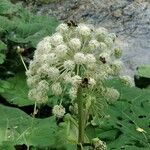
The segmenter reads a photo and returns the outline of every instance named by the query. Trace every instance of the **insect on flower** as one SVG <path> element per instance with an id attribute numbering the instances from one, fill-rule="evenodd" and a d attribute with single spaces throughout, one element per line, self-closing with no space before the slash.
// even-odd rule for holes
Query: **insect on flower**
<path id="1" fill-rule="evenodd" d="M 67 25 L 70 27 L 78 27 L 77 23 L 73 20 L 69 20 L 68 22 L 67 20 Z"/>
<path id="2" fill-rule="evenodd" d="M 99 58 L 102 63 L 105 64 L 106 63 L 106 59 L 103 57 L 101 57 Z"/>
<path id="3" fill-rule="evenodd" d="M 89 83 L 89 78 L 85 77 L 86 78 L 83 78 L 81 83 L 81 87 L 85 88 L 88 87 Z"/>

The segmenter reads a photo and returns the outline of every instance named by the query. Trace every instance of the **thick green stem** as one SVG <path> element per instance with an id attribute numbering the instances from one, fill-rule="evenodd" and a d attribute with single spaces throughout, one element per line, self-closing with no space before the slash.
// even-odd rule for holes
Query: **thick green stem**
<path id="1" fill-rule="evenodd" d="M 82 92 L 82 88 L 81 86 L 78 90 L 77 98 L 78 110 L 78 133 L 79 131 L 78 136 L 78 143 L 77 150 L 82 150 L 83 148 L 82 149 L 82 145 L 84 142 L 84 112 L 83 107 L 84 109 L 83 105 Z"/>

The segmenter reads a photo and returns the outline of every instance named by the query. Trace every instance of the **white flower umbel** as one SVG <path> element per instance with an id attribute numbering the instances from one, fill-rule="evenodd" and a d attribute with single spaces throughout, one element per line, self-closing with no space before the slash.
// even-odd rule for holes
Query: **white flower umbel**
<path id="1" fill-rule="evenodd" d="M 121 60 L 116 60 L 112 62 L 111 65 L 111 66 L 112 71 L 113 69 L 114 75 L 118 75 L 120 72 L 123 66 L 123 64 Z"/>
<path id="2" fill-rule="evenodd" d="M 56 34 L 52 35 L 51 39 L 51 43 L 54 47 L 55 46 L 59 45 L 63 43 L 63 36 L 59 33 L 54 33 Z"/>
<path id="3" fill-rule="evenodd" d="M 90 36 L 91 34 L 91 30 L 87 25 L 83 24 L 79 24 L 77 28 L 76 29 L 79 35 L 86 37 Z"/>
<path id="4" fill-rule="evenodd" d="M 114 54 L 115 58 L 121 58 L 122 54 L 122 50 L 119 48 L 115 48 L 113 51 L 113 56 Z"/>
<path id="5" fill-rule="evenodd" d="M 41 103 L 46 103 L 48 100 L 48 95 L 46 91 L 41 91 L 38 89 L 34 88 L 30 90 L 29 89 L 28 98 L 37 102 L 38 103 L 43 104 Z"/>
<path id="6" fill-rule="evenodd" d="M 93 138 L 92 141 L 93 146 L 94 144 L 94 149 L 97 150 L 107 150 L 107 146 L 105 142 L 102 141 L 98 138 Z"/>
<path id="7" fill-rule="evenodd" d="M 65 44 L 61 44 L 59 45 L 55 48 L 55 52 L 59 59 L 60 58 L 64 58 L 67 54 L 67 49 L 68 49 L 66 45 Z"/>
<path id="8" fill-rule="evenodd" d="M 37 71 L 37 74 L 41 77 L 39 78 L 43 78 L 47 76 L 48 76 L 49 69 L 49 65 L 47 64 L 43 64 L 43 66 L 39 67 Z"/>
<path id="9" fill-rule="evenodd" d="M 124 83 L 125 85 L 132 86 L 130 87 L 134 86 L 134 82 L 132 78 L 130 76 L 126 75 L 127 76 L 120 76 L 120 78 L 123 84 Z"/>
<path id="10" fill-rule="evenodd" d="M 109 102 L 107 103 L 111 103 L 109 104 L 113 103 L 119 99 L 120 95 L 120 94 L 116 89 L 112 88 L 107 88 L 105 93 L 104 95 L 105 99 Z"/>
<path id="11" fill-rule="evenodd" d="M 74 70 L 75 66 L 75 62 L 71 60 L 66 60 L 68 61 L 65 61 L 63 65 L 66 70 Z"/>
<path id="12" fill-rule="evenodd" d="M 95 30 L 96 38 L 99 40 L 97 41 L 102 41 L 108 36 L 108 32 L 106 28 L 100 27 Z"/>
<path id="13" fill-rule="evenodd" d="M 99 48 L 100 47 L 100 43 L 95 39 L 94 39 L 90 41 L 89 42 L 89 47 L 91 50 L 92 51 Z"/>
<path id="14" fill-rule="evenodd" d="M 54 80 L 58 78 L 60 74 L 59 69 L 58 69 L 55 67 L 49 67 L 48 73 L 48 77 L 52 80 Z"/>
<path id="15" fill-rule="evenodd" d="M 72 82 L 72 78 L 70 73 L 68 73 L 64 75 L 63 79 L 66 84 L 70 84 Z"/>
<path id="16" fill-rule="evenodd" d="M 52 65 L 57 63 L 58 62 L 58 58 L 56 54 L 54 53 L 49 53 L 48 55 L 47 53 L 46 61 L 45 61 L 48 65 Z"/>
<path id="17" fill-rule="evenodd" d="M 108 52 L 102 52 L 99 56 L 100 63 L 101 61 L 103 64 L 108 63 L 110 63 L 111 58 L 110 57 L 110 53 Z"/>
<path id="18" fill-rule="evenodd" d="M 108 49 L 107 45 L 103 42 L 100 42 L 100 51 L 103 52 L 107 51 Z"/>
<path id="19" fill-rule="evenodd" d="M 57 82 L 53 84 L 51 88 L 53 94 L 56 95 L 61 95 L 62 91 L 62 88 L 60 83 L 58 82 Z"/>
<path id="20" fill-rule="evenodd" d="M 56 31 L 62 33 L 62 34 L 67 32 L 69 29 L 68 25 L 64 23 L 61 23 L 56 29 Z"/>
<path id="21" fill-rule="evenodd" d="M 77 25 L 77 27 L 72 26 L 68 26 L 68 24 L 62 23 L 56 29 L 56 33 L 50 36 L 43 38 L 43 40 L 38 43 L 37 48 L 34 54 L 33 59 L 29 65 L 29 69 L 26 73 L 27 77 L 27 82 L 30 91 L 29 94 L 32 99 L 38 103 L 46 102 L 48 99 L 48 95 L 51 94 L 58 97 L 62 97 L 69 94 L 71 101 L 76 99 L 79 88 L 84 88 L 85 87 L 92 91 L 96 88 L 97 84 L 117 74 L 117 72 L 121 69 L 120 64 L 113 53 L 113 43 L 115 39 L 115 34 L 108 33 L 107 29 L 100 27 L 98 29 L 93 26 L 87 25 L 82 23 Z M 120 55 L 119 50 L 114 52 Z M 105 87 L 100 87 L 101 89 Z M 43 93 L 40 91 L 44 91 Z"/>
<path id="22" fill-rule="evenodd" d="M 39 82 L 41 80 L 39 75 L 36 75 L 32 76 L 28 78 L 27 79 L 27 85 L 31 88 L 36 86 Z"/>
<path id="23" fill-rule="evenodd" d="M 104 42 L 109 48 L 113 45 L 113 39 L 109 37 L 105 37 Z"/>
<path id="24" fill-rule="evenodd" d="M 43 54 L 51 51 L 51 46 L 50 41 L 51 37 L 47 37 L 45 38 L 41 41 L 38 43 L 37 48 L 38 53 Z"/>
<path id="25" fill-rule="evenodd" d="M 91 64 L 96 63 L 96 59 L 94 55 L 92 54 L 86 54 L 85 56 L 86 62 L 87 64 Z"/>
<path id="26" fill-rule="evenodd" d="M 55 116 L 59 118 L 62 118 L 64 116 L 65 112 L 65 108 L 61 105 L 55 105 L 52 110 L 52 112 L 54 115 Z"/>
<path id="27" fill-rule="evenodd" d="M 79 85 L 81 83 L 82 79 L 79 75 L 76 75 L 71 78 L 71 82 L 74 87 Z"/>
<path id="28" fill-rule="evenodd" d="M 70 48 L 76 51 L 78 51 L 81 47 L 81 42 L 79 38 L 72 38 L 69 42 L 69 44 Z"/>
<path id="29" fill-rule="evenodd" d="M 76 64 L 85 64 L 86 60 L 86 58 L 84 54 L 80 52 L 81 53 L 76 53 L 74 56 L 74 60 Z"/>

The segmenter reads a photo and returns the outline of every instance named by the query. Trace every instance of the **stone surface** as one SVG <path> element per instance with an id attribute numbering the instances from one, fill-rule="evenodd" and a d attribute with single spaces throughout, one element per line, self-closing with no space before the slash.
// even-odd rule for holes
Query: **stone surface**
<path id="1" fill-rule="evenodd" d="M 127 74 L 133 75 L 136 67 L 145 64 L 150 64 L 150 0 L 94 0 L 63 0 L 52 3 L 48 5 L 44 5 L 37 7 L 37 12 L 40 14 L 47 14 L 52 16 L 56 16 L 57 18 L 63 22 L 72 19 L 78 22 L 85 22 L 106 27 L 111 32 L 115 32 L 119 38 L 118 37 L 117 43 L 123 50 L 123 60 L 125 64 L 126 69 L 123 71 Z"/>

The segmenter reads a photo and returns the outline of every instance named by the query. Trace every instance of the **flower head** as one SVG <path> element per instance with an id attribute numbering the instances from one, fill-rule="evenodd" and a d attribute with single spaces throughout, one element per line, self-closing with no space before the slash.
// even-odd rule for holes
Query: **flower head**
<path id="1" fill-rule="evenodd" d="M 81 43 L 80 39 L 76 38 L 72 38 L 69 42 L 69 45 L 71 49 L 75 50 L 79 50 L 81 47 Z"/>
<path id="2" fill-rule="evenodd" d="M 68 31 L 69 29 L 68 25 L 64 23 L 61 23 L 56 29 L 57 32 L 64 33 Z"/>
<path id="3" fill-rule="evenodd" d="M 98 41 L 102 41 L 107 37 L 108 33 L 107 29 L 103 27 L 100 27 L 96 29 L 95 32 L 96 36 L 98 40 Z"/>
<path id="4" fill-rule="evenodd" d="M 104 96 L 108 102 L 109 103 L 113 103 L 117 100 L 119 99 L 120 95 L 120 94 L 116 89 L 112 88 L 107 88 L 105 93 Z"/>
<path id="5" fill-rule="evenodd" d="M 107 150 L 107 146 L 105 142 L 102 141 L 98 138 L 93 138 L 92 141 L 93 144 L 95 149 L 98 150 Z"/>
<path id="6" fill-rule="evenodd" d="M 55 67 L 49 67 L 48 72 L 48 77 L 52 80 L 54 80 L 58 78 L 59 77 L 59 73 L 60 73 L 58 69 Z"/>
<path id="7" fill-rule="evenodd" d="M 95 39 L 91 39 L 93 40 L 89 41 L 89 48 L 92 50 L 98 49 L 100 47 L 100 43 Z"/>
<path id="8" fill-rule="evenodd" d="M 75 62 L 71 60 L 67 60 L 63 62 L 65 63 L 63 65 L 65 69 L 69 70 L 73 70 L 75 67 Z"/>
<path id="9" fill-rule="evenodd" d="M 59 82 L 55 83 L 54 83 L 51 88 L 53 94 L 56 95 L 61 95 L 62 91 L 62 88 Z"/>
<path id="10" fill-rule="evenodd" d="M 54 46 L 59 45 L 63 43 L 63 37 L 60 33 L 56 33 L 52 35 L 51 40 L 51 44 Z"/>
<path id="11" fill-rule="evenodd" d="M 113 54 L 116 58 L 120 58 L 122 55 L 122 50 L 119 48 L 115 48 L 113 52 Z"/>
<path id="12" fill-rule="evenodd" d="M 123 84 L 124 83 L 125 85 L 132 86 L 130 87 L 134 86 L 134 84 L 133 80 L 130 76 L 126 75 L 127 76 L 120 76 L 120 78 Z"/>
<path id="13" fill-rule="evenodd" d="M 55 48 L 55 52 L 57 56 L 57 57 L 62 58 L 64 58 L 67 54 L 67 49 L 68 49 L 66 45 L 65 44 L 61 44 L 59 45 Z"/>
<path id="14" fill-rule="evenodd" d="M 87 64 L 91 64 L 96 63 L 96 59 L 94 55 L 92 54 L 86 54 L 85 56 L 86 62 Z"/>
<path id="15" fill-rule="evenodd" d="M 84 64 L 86 62 L 86 58 L 84 54 L 80 52 L 78 54 L 77 52 L 74 56 L 74 60 L 76 64 Z"/>
<path id="16" fill-rule="evenodd" d="M 48 36 L 38 43 L 37 48 L 34 54 L 33 59 L 29 65 L 29 69 L 26 73 L 27 77 L 27 83 L 29 87 L 29 98 L 39 103 L 44 103 L 48 101 L 48 95 L 52 94 L 52 95 L 63 99 L 63 96 L 69 95 L 71 101 L 76 99 L 79 88 L 84 88 L 83 83 L 83 79 L 87 78 L 87 89 L 89 89 L 89 95 L 95 91 L 93 90 L 100 90 L 100 92 L 96 92 L 102 95 L 105 88 L 99 82 L 103 83 L 103 80 L 106 80 L 114 75 L 117 75 L 121 68 L 120 60 L 115 60 L 121 57 L 115 57 L 121 54 L 117 50 L 113 51 L 112 49 L 115 39 L 115 34 L 108 33 L 107 29 L 101 27 L 97 29 L 93 26 L 85 24 L 80 24 L 76 27 L 70 28 L 67 24 L 63 23 L 56 28 L 56 32 L 52 36 Z M 54 116 L 63 116 L 65 112 L 61 105 L 57 105 L 53 109 Z M 106 95 L 108 96 L 117 97 L 117 93 L 115 89 L 113 94 L 112 89 L 106 89 Z M 58 110 L 62 110 L 63 113 L 60 115 L 59 114 Z M 95 101 L 97 100 L 96 95 L 94 95 Z M 100 86 L 98 88 L 95 86 Z M 115 96 L 113 95 L 115 92 Z"/>
<path id="17" fill-rule="evenodd" d="M 64 116 L 65 112 L 65 108 L 61 105 L 55 105 L 52 110 L 52 112 L 54 115 L 55 116 L 59 118 L 62 118 Z"/>
<path id="18" fill-rule="evenodd" d="M 77 30 L 78 34 L 79 34 L 86 37 L 90 36 L 91 32 L 91 30 L 87 25 L 83 24 L 79 24 L 76 30 Z"/>

